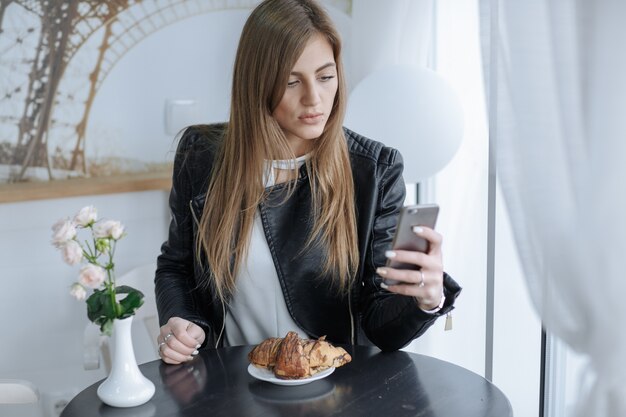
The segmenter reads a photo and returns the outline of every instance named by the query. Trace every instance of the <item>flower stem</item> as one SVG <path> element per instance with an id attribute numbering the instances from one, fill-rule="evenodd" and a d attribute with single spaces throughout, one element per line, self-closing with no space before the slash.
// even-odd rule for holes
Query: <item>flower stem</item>
<path id="1" fill-rule="evenodd" d="M 120 315 L 120 307 L 116 300 L 115 278 L 114 280 L 112 269 L 106 267 L 107 275 L 107 285 L 106 283 L 107 290 L 110 296 L 111 301 L 114 313 L 116 318 Z"/>

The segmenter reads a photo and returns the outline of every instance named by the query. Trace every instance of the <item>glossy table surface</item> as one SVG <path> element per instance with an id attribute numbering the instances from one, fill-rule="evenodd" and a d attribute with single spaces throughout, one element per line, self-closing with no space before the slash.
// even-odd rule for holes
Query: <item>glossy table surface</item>
<path id="1" fill-rule="evenodd" d="M 326 378 L 301 386 L 279 386 L 253 378 L 247 371 L 249 346 L 214 349 L 204 349 L 192 362 L 182 365 L 167 365 L 158 360 L 139 366 L 144 375 L 155 383 L 156 393 L 147 404 L 130 408 L 116 408 L 105 405 L 98 398 L 96 392 L 99 382 L 85 389 L 72 400 L 62 413 L 61 417 L 145 417 L 256 416 L 376 416 L 400 417 L 407 416 L 436 417 L 503 417 L 512 416 L 511 404 L 500 390 L 484 378 L 456 365 L 426 356 L 404 352 L 381 353 L 377 348 L 358 346 L 345 347 L 353 358 L 351 363 L 337 369 Z"/>

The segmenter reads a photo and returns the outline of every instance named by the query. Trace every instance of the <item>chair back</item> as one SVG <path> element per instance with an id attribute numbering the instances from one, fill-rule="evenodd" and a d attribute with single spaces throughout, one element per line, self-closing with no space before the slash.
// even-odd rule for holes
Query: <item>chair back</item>
<path id="1" fill-rule="evenodd" d="M 32 383 L 23 380 L 9 379 L 0 379 L 0 404 L 31 404 L 39 401 L 39 394 L 37 388 Z"/>
<path id="2" fill-rule="evenodd" d="M 31 382 L 23 380 L 11 379 L 0 379 L 0 416 L 13 417 L 41 417 L 43 412 L 39 399 L 40 398 L 38 390 Z"/>
<path id="3" fill-rule="evenodd" d="M 154 280 L 156 268 L 156 263 L 154 262 L 137 267 L 118 277 L 117 281 L 117 285 L 127 285 L 137 289 L 144 294 L 144 303 L 136 312 L 134 320 L 132 333 L 134 348 L 138 363 L 141 363 L 159 358 L 157 351 L 158 345 L 156 341 L 159 331 L 159 325 L 154 286 Z"/>

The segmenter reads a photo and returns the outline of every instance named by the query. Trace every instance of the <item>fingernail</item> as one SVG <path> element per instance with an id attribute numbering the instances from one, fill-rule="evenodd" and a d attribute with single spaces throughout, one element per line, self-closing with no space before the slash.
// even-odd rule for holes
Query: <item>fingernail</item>
<path id="1" fill-rule="evenodd" d="M 383 268 L 377 268 L 376 270 L 377 274 L 382 275 L 387 275 L 387 270 Z"/>
<path id="2" fill-rule="evenodd" d="M 396 252 L 392 251 L 387 251 L 386 250 L 385 255 L 388 258 L 392 258 L 396 257 Z"/>
<path id="3" fill-rule="evenodd" d="M 192 353 L 192 356 L 194 356 L 198 354 L 200 352 L 198 350 L 194 350 Z"/>
<path id="4" fill-rule="evenodd" d="M 190 361 L 194 359 L 194 357 L 192 356 L 188 356 L 187 360 Z"/>
<path id="5" fill-rule="evenodd" d="M 421 234 L 423 232 L 423 228 L 419 226 L 414 226 L 412 229 L 413 232 L 419 234 Z"/>
<path id="6" fill-rule="evenodd" d="M 201 344 L 198 344 L 194 347 L 197 349 L 199 349 L 201 346 Z"/>
<path id="7" fill-rule="evenodd" d="M 380 285 L 380 287 L 384 289 L 388 289 L 388 285 L 383 282 L 381 282 Z"/>

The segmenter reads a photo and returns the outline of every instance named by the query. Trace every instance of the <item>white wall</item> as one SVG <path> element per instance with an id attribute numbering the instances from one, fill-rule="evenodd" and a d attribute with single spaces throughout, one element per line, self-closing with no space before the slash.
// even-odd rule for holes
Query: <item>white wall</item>
<path id="1" fill-rule="evenodd" d="M 102 370 L 83 371 L 83 332 L 87 323 L 85 303 L 76 301 L 69 295 L 69 286 L 77 280 L 78 267 L 71 267 L 63 263 L 59 253 L 51 244 L 51 225 L 60 218 L 72 216 L 83 206 L 93 203 L 98 209 L 101 217 L 119 220 L 125 224 L 128 235 L 119 242 L 116 255 L 116 270 L 119 275 L 136 266 L 154 261 L 165 238 L 169 214 L 167 208 L 167 194 L 160 191 L 80 197 L 0 205 L 0 318 L 2 327 L 0 365 L 0 377 L 29 379 L 42 391 L 42 404 L 48 413 L 51 409 L 51 404 L 60 399 L 69 399 L 82 388 L 105 376 Z"/>

